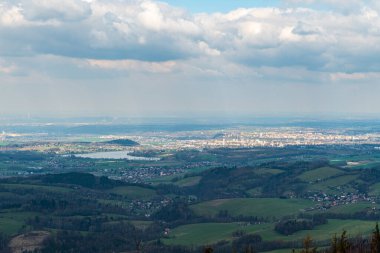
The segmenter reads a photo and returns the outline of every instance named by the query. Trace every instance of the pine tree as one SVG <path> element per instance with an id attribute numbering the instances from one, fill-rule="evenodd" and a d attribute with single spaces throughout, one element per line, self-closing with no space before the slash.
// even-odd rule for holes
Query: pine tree
<path id="1" fill-rule="evenodd" d="M 334 234 L 333 239 L 332 237 L 330 252 L 333 253 L 338 253 L 338 241 L 337 236 L 338 235 Z"/>
<path id="2" fill-rule="evenodd" d="M 342 233 L 338 243 L 338 252 L 341 253 L 346 253 L 348 252 L 350 248 L 350 244 L 347 237 L 347 231 L 344 230 Z"/>
<path id="3" fill-rule="evenodd" d="M 315 247 L 313 247 L 313 241 L 310 235 L 309 235 L 304 239 L 303 243 L 304 245 L 304 249 L 300 252 L 303 253 L 315 253 L 317 252 L 317 248 Z"/>
<path id="4" fill-rule="evenodd" d="M 214 251 L 211 247 L 207 247 L 204 249 L 204 253 L 213 253 Z"/>
<path id="5" fill-rule="evenodd" d="M 375 228 L 376 229 L 372 232 L 371 245 L 371 253 L 380 253 L 380 235 L 379 226 L 377 222 Z"/>

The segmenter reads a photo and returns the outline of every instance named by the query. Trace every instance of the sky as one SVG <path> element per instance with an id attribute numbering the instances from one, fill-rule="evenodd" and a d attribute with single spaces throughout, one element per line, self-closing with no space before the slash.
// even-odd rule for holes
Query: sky
<path id="1" fill-rule="evenodd" d="M 252 8 L 273 7 L 279 7 L 282 3 L 278 0 L 232 0 L 228 1 L 208 0 L 199 1 L 189 0 L 169 0 L 165 2 L 173 6 L 183 8 L 193 13 L 204 13 L 223 12 L 225 13 L 240 8 Z"/>
<path id="2" fill-rule="evenodd" d="M 202 115 L 234 116 L 319 115 L 343 115 L 347 116 L 370 115 L 380 117 L 380 23 L 380 2 L 376 0 L 228 0 L 208 0 L 204 1 L 182 0 L 2 0 L 0 4 L 0 115 L 99 116 L 144 117 Z"/>

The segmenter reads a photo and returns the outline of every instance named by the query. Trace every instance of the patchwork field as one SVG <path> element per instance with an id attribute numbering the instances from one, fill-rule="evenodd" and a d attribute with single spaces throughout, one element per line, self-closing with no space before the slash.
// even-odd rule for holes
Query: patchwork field
<path id="1" fill-rule="evenodd" d="M 229 241 L 233 239 L 232 232 L 239 230 L 243 230 L 249 233 L 256 233 L 270 228 L 272 226 L 267 224 L 250 226 L 243 226 L 238 223 L 201 223 L 199 224 L 193 224 L 181 226 L 171 231 L 168 239 L 163 239 L 164 243 L 168 244 L 179 245 L 205 245 L 214 243 L 223 240 Z"/>
<path id="2" fill-rule="evenodd" d="M 188 177 L 180 180 L 176 182 L 175 181 L 175 185 L 177 185 L 181 187 L 193 186 L 198 184 L 202 177 L 198 176 L 194 176 L 196 177 Z"/>
<path id="3" fill-rule="evenodd" d="M 376 184 L 371 185 L 369 189 L 369 195 L 373 196 L 377 196 L 380 195 L 380 183 L 376 183 Z"/>
<path id="4" fill-rule="evenodd" d="M 308 230 L 300 231 L 288 236 L 282 235 L 274 231 L 274 224 L 244 225 L 244 223 L 206 223 L 186 225 L 175 228 L 170 233 L 169 238 L 163 239 L 164 244 L 181 245 L 205 245 L 215 243 L 224 240 L 230 241 L 234 239 L 232 234 L 234 231 L 241 230 L 251 234 L 260 234 L 264 240 L 269 241 L 279 240 L 286 241 L 300 241 L 308 235 L 312 236 L 313 240 L 318 241 L 323 241 L 331 239 L 334 234 L 340 234 L 344 230 L 348 231 L 349 236 L 365 235 L 369 235 L 375 226 L 376 222 L 372 221 L 344 220 L 329 220 L 327 224 L 319 226 L 312 230 Z"/>
<path id="5" fill-rule="evenodd" d="M 4 233 L 8 235 L 14 235 L 18 233 L 18 232 L 23 226 L 27 218 L 33 218 L 38 213 L 28 212 L 17 212 L 11 211 L 9 212 L 4 212 L 0 213 L 0 232 Z"/>
<path id="6" fill-rule="evenodd" d="M 221 199 L 203 202 L 192 206 L 191 208 L 198 214 L 204 216 L 215 216 L 221 211 L 227 210 L 230 215 L 237 216 L 241 215 L 246 216 L 250 216 L 267 217 L 269 218 L 274 217 L 279 218 L 285 216 L 296 214 L 306 208 L 311 207 L 315 204 L 312 201 L 300 199 L 288 199 L 266 198 L 239 198 L 235 199 Z"/>
<path id="7" fill-rule="evenodd" d="M 2 187 L 6 189 L 16 189 L 33 190 L 49 192 L 63 193 L 72 192 L 73 190 L 69 188 L 65 187 L 53 186 L 35 185 L 29 184 L 0 184 L 0 187 Z"/>
<path id="8" fill-rule="evenodd" d="M 155 247 L 158 240 L 166 244 L 158 246 L 169 249 L 155 252 L 200 252 L 195 246 L 211 245 L 215 252 L 232 252 L 231 243 L 240 238 L 239 242 L 253 238 L 245 235 L 260 234 L 268 249 L 286 248 L 272 253 L 291 253 L 290 245 L 299 245 L 307 235 L 311 235 L 320 249 L 330 241 L 333 234 L 347 230 L 350 236 L 369 235 L 380 218 L 380 167 L 360 168 L 361 161 L 371 162 L 364 154 L 380 151 L 367 146 L 361 151 L 356 147 L 350 147 L 351 156 L 340 156 L 335 154 L 346 153 L 347 147 L 304 147 L 297 149 L 293 147 L 275 148 L 268 150 L 256 149 L 181 151 L 176 155 L 170 155 L 155 163 L 153 171 L 142 162 L 111 160 L 90 160 L 47 155 L 41 162 L 40 154 L 20 155 L 19 163 L 14 163 L 15 153 L 3 154 L 6 159 L 0 159 L 0 172 L 24 163 L 25 173 L 13 178 L 6 174 L 0 181 L 0 232 L 13 237 L 29 231 L 49 231 L 57 242 L 67 242 L 66 234 L 57 232 L 72 231 L 80 247 L 98 247 L 113 245 L 127 245 L 128 248 L 113 247 L 112 252 L 127 252 L 135 246 L 134 235 L 138 234 L 146 246 Z M 64 161 L 58 169 L 67 168 L 67 173 L 45 172 L 49 175 L 36 175 L 40 169 L 56 164 L 57 158 Z M 211 163 L 200 163 L 211 156 L 215 158 Z M 327 161 L 329 157 L 335 157 L 336 165 Z M 70 172 L 75 168 L 81 168 L 86 172 Z M 286 236 L 275 231 L 276 225 L 278 231 L 292 234 Z M 169 173 L 163 173 L 170 170 L 175 163 L 177 168 Z M 257 252 L 263 244 L 256 242 Z M 346 165 L 348 161 L 354 162 L 351 167 Z M 123 181 L 116 181 L 111 178 L 123 178 Z M 131 177 L 128 171 L 135 167 Z M 227 244 L 214 244 L 224 240 Z M 278 240 L 289 244 L 276 244 Z M 103 177 L 104 170 L 110 174 Z M 242 247 L 236 252 L 244 252 Z M 133 179 L 135 175 L 141 182 Z M 329 218 L 328 224 L 322 225 Z"/>
<path id="9" fill-rule="evenodd" d="M 328 193 L 333 193 L 337 192 L 336 189 L 332 189 L 334 188 L 343 186 L 349 190 L 353 191 L 348 184 L 358 178 L 358 175 L 343 175 L 345 176 L 341 176 L 334 178 L 328 179 L 328 180 L 312 184 L 308 187 L 309 190 L 316 191 L 324 191 Z"/>
<path id="10" fill-rule="evenodd" d="M 300 179 L 306 182 L 321 180 L 323 180 L 337 175 L 342 173 L 343 171 L 340 170 L 332 167 L 322 167 L 320 168 L 305 172 L 299 176 L 297 177 Z"/>
<path id="11" fill-rule="evenodd" d="M 352 214 L 358 212 L 371 210 L 374 207 L 379 208 L 380 206 L 377 204 L 373 204 L 369 202 L 360 202 L 356 203 L 352 203 L 344 205 L 337 206 L 329 209 L 328 208 L 328 212 L 333 213 L 348 214 Z"/>
<path id="12" fill-rule="evenodd" d="M 107 192 L 118 194 L 126 197 L 132 199 L 141 199 L 150 198 L 154 196 L 156 194 L 154 190 L 137 186 L 120 186 L 122 187 L 117 187 L 110 190 Z"/>
<path id="13" fill-rule="evenodd" d="M 255 173 L 260 175 L 261 174 L 270 174 L 275 175 L 280 174 L 284 172 L 285 171 L 277 169 L 265 168 L 259 168 L 261 169 L 257 169 L 256 168 Z"/>

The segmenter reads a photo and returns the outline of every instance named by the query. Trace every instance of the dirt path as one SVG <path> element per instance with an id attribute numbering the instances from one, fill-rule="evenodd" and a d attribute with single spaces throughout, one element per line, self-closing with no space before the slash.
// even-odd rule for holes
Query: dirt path
<path id="1" fill-rule="evenodd" d="M 25 251 L 32 251 L 36 250 L 41 249 L 43 243 L 50 235 L 50 233 L 45 231 L 33 231 L 28 233 L 17 236 L 13 238 L 12 239 L 9 244 L 9 248 L 10 248 L 12 253 L 21 253 Z"/>

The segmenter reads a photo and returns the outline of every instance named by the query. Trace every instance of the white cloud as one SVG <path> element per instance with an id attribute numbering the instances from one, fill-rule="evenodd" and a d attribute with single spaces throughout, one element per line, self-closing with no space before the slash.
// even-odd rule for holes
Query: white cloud
<path id="1" fill-rule="evenodd" d="M 34 57 L 50 55 L 81 60 L 90 67 L 106 69 L 141 69 L 152 73 L 178 70 L 175 66 L 182 65 L 181 69 L 185 72 L 184 68 L 205 69 L 207 63 L 207 73 L 226 73 L 220 65 L 239 66 L 245 69 L 282 68 L 293 68 L 297 71 L 303 69 L 317 73 L 351 73 L 380 72 L 380 16 L 375 1 L 360 1 L 350 0 L 341 5 L 356 11 L 342 13 L 338 7 L 342 1 L 303 1 L 302 9 L 300 1 L 286 1 L 291 4 L 291 8 L 268 8 L 238 9 L 228 13 L 200 14 L 192 14 L 164 3 L 150 0 L 94 0 L 90 1 L 74 0 L 9 0 L 0 5 L 0 56 Z M 317 3 L 335 7 L 329 10 L 312 8 Z"/>
<path id="2" fill-rule="evenodd" d="M 206 42 L 202 41 L 201 40 L 198 44 L 199 49 L 206 55 L 211 56 L 217 56 L 221 55 L 221 52 L 219 50 L 211 48 L 210 47 Z"/>
<path id="3" fill-rule="evenodd" d="M 155 73 L 167 73 L 173 71 L 177 65 L 174 61 L 160 62 L 148 62 L 132 60 L 87 60 L 88 66 L 103 69 L 113 70 L 130 71 L 136 71 L 140 72 L 141 71 Z"/>
<path id="4" fill-rule="evenodd" d="M 367 72 L 365 73 L 360 72 L 356 73 L 345 73 L 340 72 L 336 73 L 331 73 L 330 76 L 331 80 L 334 81 L 358 81 L 378 79 L 380 77 L 380 73 Z"/>
<path id="5" fill-rule="evenodd" d="M 20 8 L 16 6 L 12 6 L 0 5 L 0 24 L 3 26 L 15 26 L 25 24 L 26 22 L 21 12 L 21 8 Z"/>
<path id="6" fill-rule="evenodd" d="M 26 19 L 33 21 L 39 21 L 56 20 L 64 22 L 73 22 L 85 19 L 91 15 L 91 7 L 89 3 L 81 0 L 67 0 L 63 1 L 57 0 L 21 0 L 20 4 L 23 13 Z"/>
<path id="7" fill-rule="evenodd" d="M 360 12 L 362 8 L 369 6 L 374 8 L 377 4 L 378 0 L 282 0 L 291 6 L 304 6 L 310 8 L 314 8 L 326 10 L 332 10 L 347 15 L 354 13 Z"/>
<path id="8" fill-rule="evenodd" d="M 4 74 L 11 74 L 16 72 L 17 71 L 17 67 L 16 65 L 12 63 L 8 63 L 3 61 L 0 61 L 0 75 L 1 73 Z"/>

